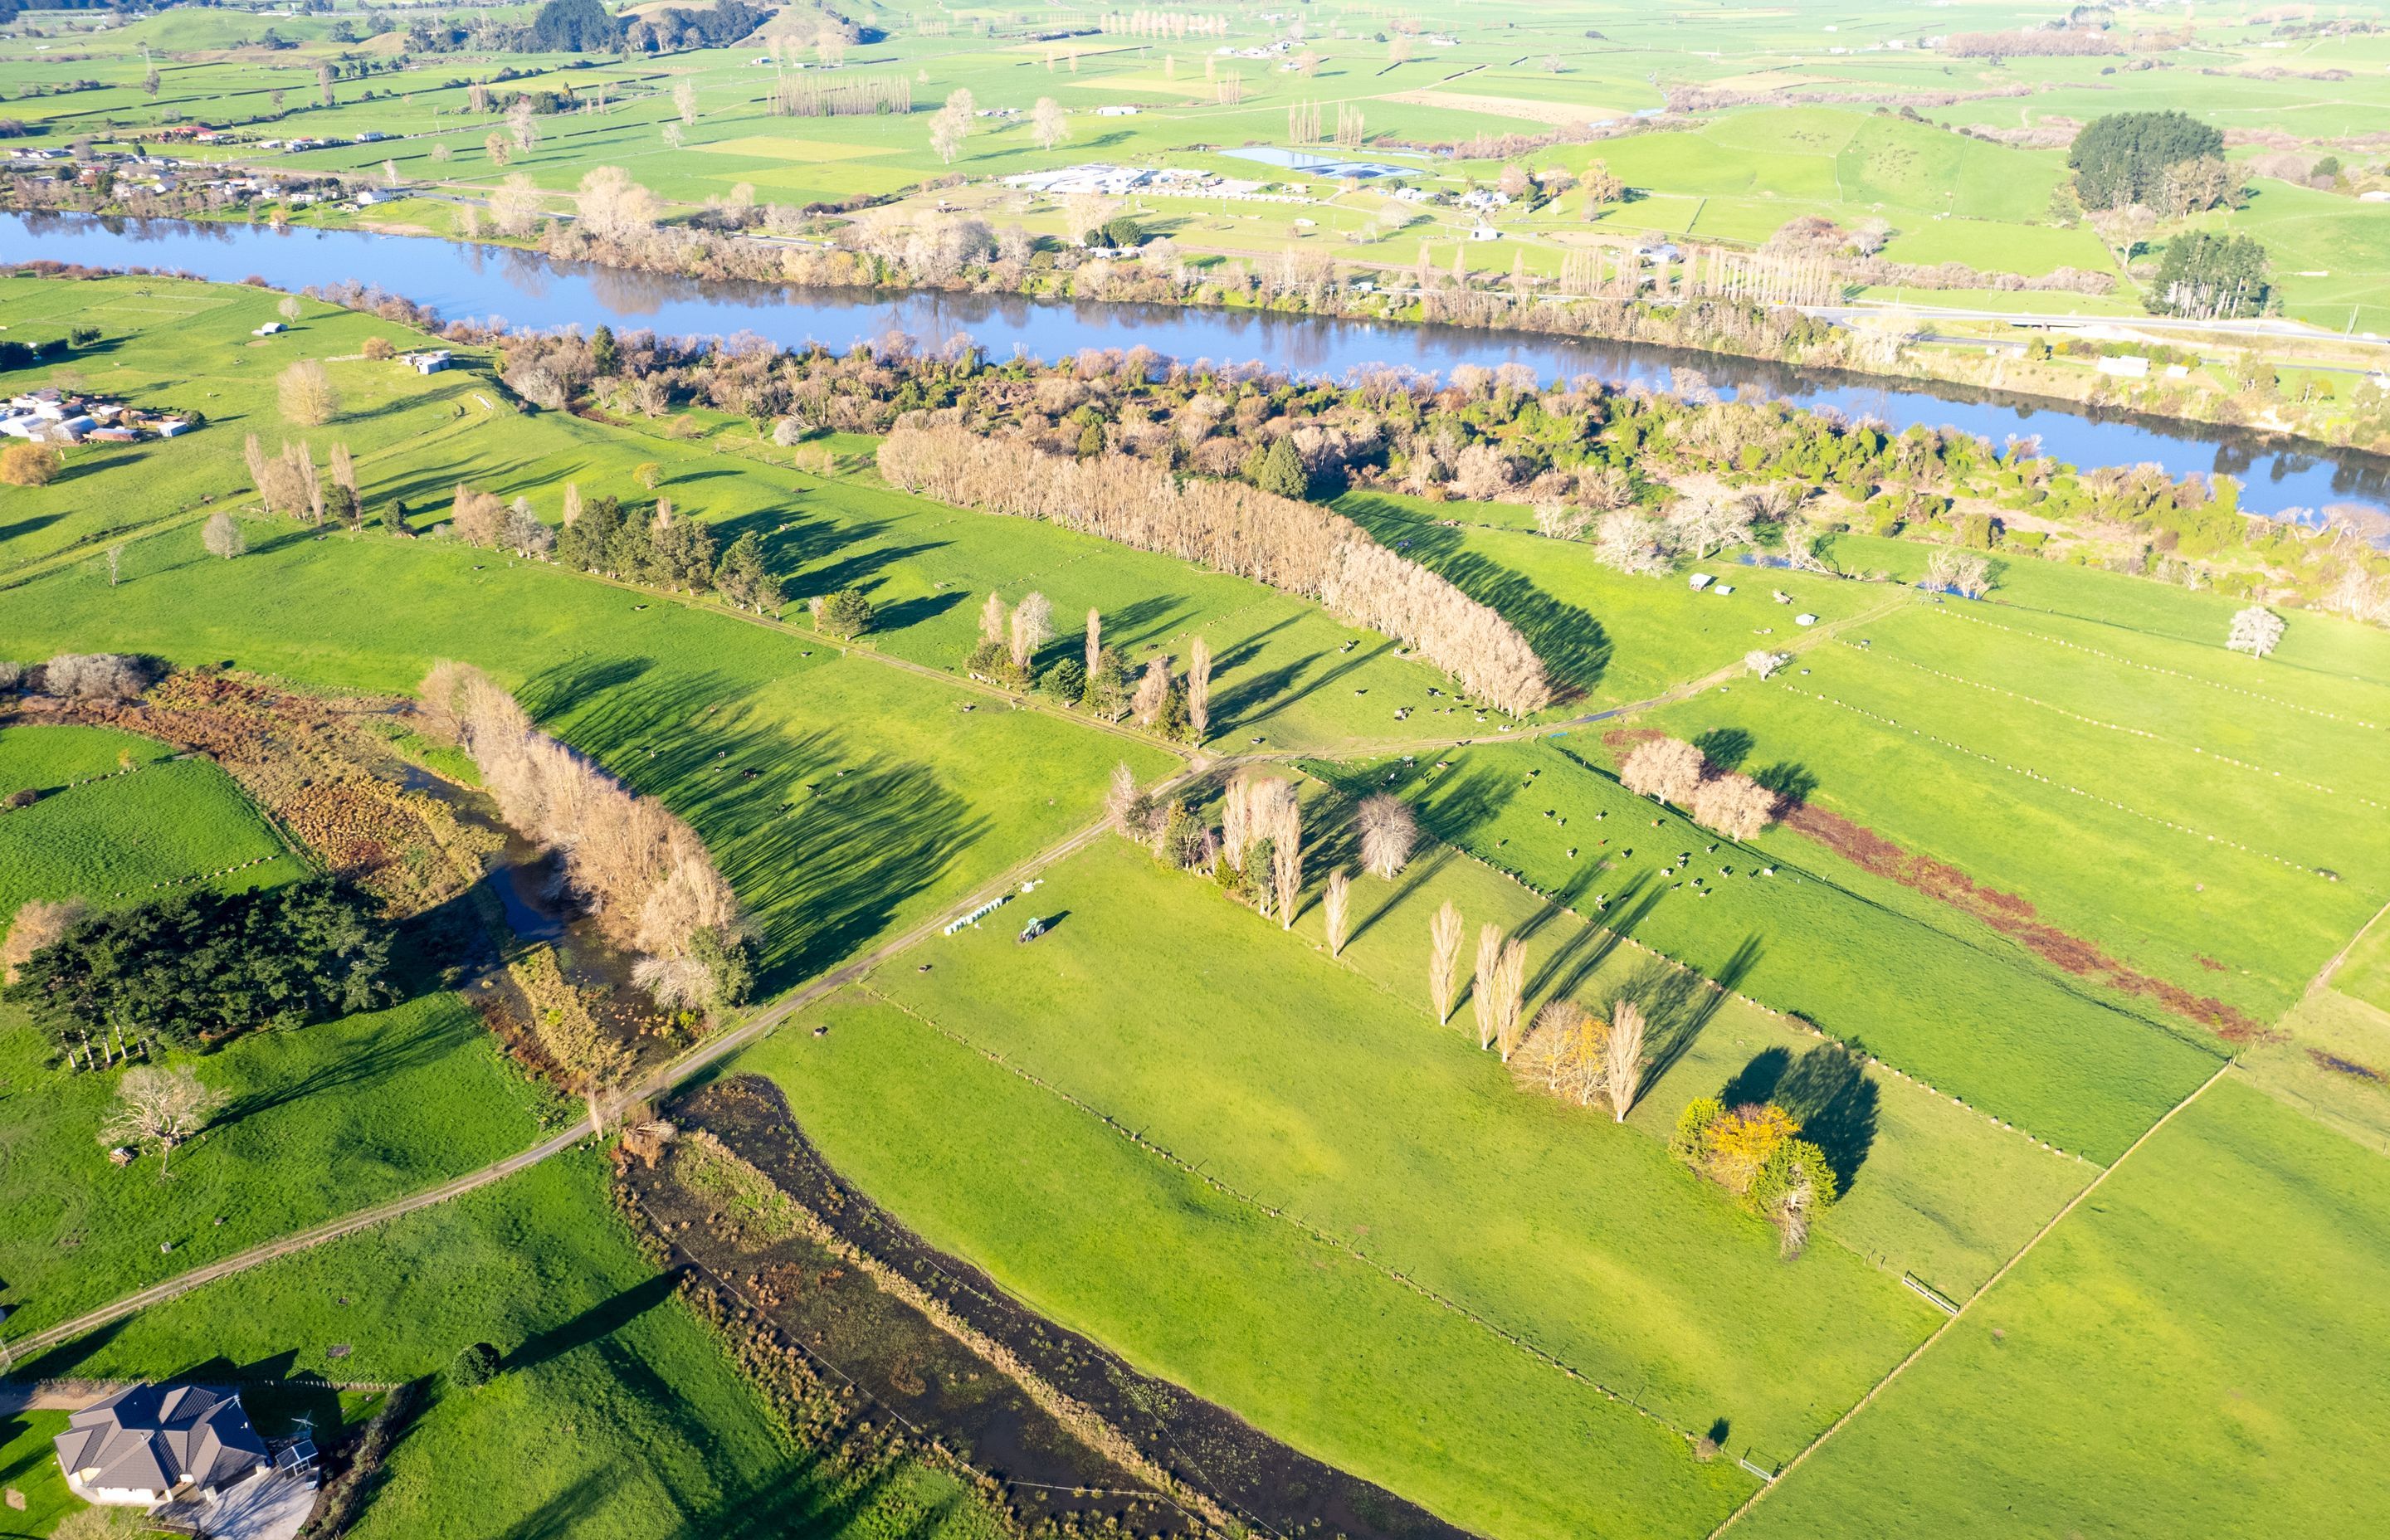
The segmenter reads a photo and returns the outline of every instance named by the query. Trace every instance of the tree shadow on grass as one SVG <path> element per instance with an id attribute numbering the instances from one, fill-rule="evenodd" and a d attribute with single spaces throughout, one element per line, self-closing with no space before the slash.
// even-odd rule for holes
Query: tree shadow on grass
<path id="1" fill-rule="evenodd" d="M 1737 948 L 1713 981 L 1657 956 L 1638 969 L 1617 993 L 1617 998 L 1636 1001 L 1647 1020 L 1645 1085 L 1656 1084 L 1683 1056 L 1756 962 L 1763 950 L 1758 937 L 1750 935 Z"/>
<path id="2" fill-rule="evenodd" d="M 940 879 L 958 855 L 983 839 L 993 823 L 926 765 L 865 749 L 829 727 L 791 734 L 785 724 L 762 718 L 739 689 L 713 674 L 663 675 L 639 664 L 562 664 L 535 678 L 524 692 L 528 700 L 571 702 L 560 721 L 576 742 L 612 745 L 609 756 L 641 790 L 661 791 L 706 842 L 719 867 L 765 930 L 760 995 L 767 995 L 847 954 L 891 925 L 905 902 Z"/>
<path id="3" fill-rule="evenodd" d="M 1614 649 L 1605 627 L 1590 613 L 1550 597 L 1524 574 L 1469 547 L 1464 532 L 1449 529 L 1383 502 L 1348 499 L 1344 506 L 1371 535 L 1446 579 L 1470 597 L 1496 610 L 1518 629 L 1546 665 L 1561 693 L 1588 694 L 1605 675 Z"/>
<path id="4" fill-rule="evenodd" d="M 1438 842 L 1407 865 L 1397 876 L 1382 902 L 1355 922 L 1348 942 L 1348 946 L 1408 901 L 1418 890 L 1432 880 L 1449 864 L 1459 857 L 1455 848 Z"/>
<path id="5" fill-rule="evenodd" d="M 1865 1074 L 1862 1060 L 1843 1044 L 1829 1042 L 1809 1049 L 1796 1059 L 1786 1046 L 1771 1046 L 1757 1054 L 1721 1088 L 1718 1098 L 1728 1106 L 1774 1102 L 1801 1124 L 1802 1136 L 1818 1145 L 1845 1195 L 1868 1157 L 1877 1128 L 1880 1090 Z"/>
<path id="6" fill-rule="evenodd" d="M 505 1357 L 505 1373 L 528 1371 L 582 1347 L 599 1342 L 673 1297 L 679 1282 L 677 1272 L 661 1273 L 617 1293 L 556 1327 L 533 1335 Z M 678 1400 L 665 1390 L 657 1405 L 663 1407 L 676 1405 Z"/>

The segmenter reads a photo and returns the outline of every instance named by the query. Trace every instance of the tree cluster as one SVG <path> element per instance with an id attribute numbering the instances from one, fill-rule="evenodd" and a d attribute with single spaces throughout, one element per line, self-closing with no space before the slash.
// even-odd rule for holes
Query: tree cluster
<path id="1" fill-rule="evenodd" d="M 2158 205 L 2171 168 L 2209 158 L 2221 159 L 2225 146 L 2220 130 L 2179 110 L 2118 112 L 2095 119 L 2076 135 L 2067 162 L 2075 173 L 2077 196 L 2086 210 L 2121 209 L 2135 204 Z"/>
<path id="2" fill-rule="evenodd" d="M 1823 1151 L 1815 1143 L 1801 1138 L 1802 1124 L 1775 1103 L 1742 1104 L 1728 1109 L 1716 1097 L 1701 1097 L 1689 1104 L 1678 1116 L 1670 1148 L 1676 1157 L 1733 1194 L 1745 1209 L 1778 1226 L 1784 1255 L 1795 1255 L 1804 1248 L 1816 1215 L 1837 1200 L 1839 1180 Z"/>
<path id="3" fill-rule="evenodd" d="M 1780 799 L 1778 793 L 1751 777 L 1713 764 L 1697 746 L 1665 737 L 1648 739 L 1633 749 L 1622 764 L 1620 779 L 1629 791 L 1660 799 L 1685 810 L 1698 823 L 1732 840 L 1749 840 L 1760 832 L 1775 817 Z"/>
<path id="4" fill-rule="evenodd" d="M 128 1041 L 149 1041 L 165 1047 L 199 1046 L 252 1029 L 289 1027 L 383 1007 L 395 997 L 385 977 L 391 937 L 370 895 L 337 878 L 315 878 L 272 889 L 227 895 L 196 891 L 83 917 L 17 965 L 17 981 L 6 992 L 71 1059 L 122 1050 Z"/>

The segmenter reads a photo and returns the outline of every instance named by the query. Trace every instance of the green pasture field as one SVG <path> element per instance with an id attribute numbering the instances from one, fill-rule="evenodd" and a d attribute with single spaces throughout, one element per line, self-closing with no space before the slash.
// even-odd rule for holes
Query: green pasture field
<path id="1" fill-rule="evenodd" d="M 1771 586 L 1795 595 L 1800 608 L 1832 622 L 1882 598 L 1881 594 L 1806 574 L 1740 568 L 1729 556 L 1693 565 L 1723 575 L 1737 590 L 1725 597 L 1693 591 L 1682 579 L 1629 578 L 1596 561 L 1588 544 L 1547 539 L 1516 523 L 1522 511 L 1506 505 L 1440 504 L 1388 494 L 1349 493 L 1332 503 L 1380 540 L 1444 575 L 1471 596 L 1499 610 L 1519 627 L 1571 696 L 1561 710 L 1583 711 L 1636 702 L 1735 663 L 1752 648 L 1781 645 L 1798 634 L 1791 622 L 1792 610 L 1769 602 Z M 1414 727 L 1471 737 L 1472 719 L 1458 712 L 1413 717 Z"/>
<path id="2" fill-rule="evenodd" d="M 2212 1071 L 2214 1052 L 2161 1027 L 2139 1010 L 2057 973 L 1984 926 L 1936 902 L 1870 875 L 1780 827 L 1744 846 L 1718 840 L 1668 808 L 1628 793 L 1597 765 L 1615 763 L 1593 729 L 1548 742 L 1460 749 L 1407 765 L 1383 761 L 1368 767 L 1366 784 L 1389 786 L 1416 803 L 1428 828 L 1603 925 L 1842 1040 L 2062 1149 L 2105 1162 Z M 1771 780 L 1800 774 L 1799 764 L 1769 765 L 1765 746 L 1744 767 Z"/>
<path id="3" fill-rule="evenodd" d="M 28 900 L 80 897 L 97 905 L 139 902 L 189 882 L 205 882 L 228 892 L 272 885 L 303 875 L 305 870 L 222 770 L 206 762 L 169 760 L 50 793 L 32 806 L 0 813 L 0 920 Z M 38 733 L 84 731 L 78 728 L 0 728 L 0 739 Z"/>
<path id="4" fill-rule="evenodd" d="M 62 366 L 12 376 L 13 389 L 69 381 L 147 409 L 204 413 L 205 424 L 182 436 L 127 444 L 78 446 L 69 455 L 64 473 L 44 488 L 0 488 L 0 571 L 83 545 L 93 546 L 149 523 L 249 493 L 241 443 L 253 432 L 270 456 L 286 441 L 312 443 L 321 461 L 334 441 L 346 442 L 364 468 L 381 458 L 423 463 L 493 437 L 490 384 L 465 368 L 423 378 L 397 362 L 369 363 L 357 356 L 367 338 L 379 337 L 404 348 L 419 344 L 420 335 L 366 314 L 302 301 L 304 317 L 283 335 L 255 339 L 252 328 L 278 318 L 279 295 L 267 290 L 157 278 L 122 278 L 84 283 L 0 278 L 0 320 L 11 336 L 57 337 L 78 326 L 96 327 L 103 340 Z M 301 358 L 325 362 L 343 407 L 337 424 L 313 429 L 293 425 L 279 410 L 275 381 L 281 371 Z M 410 487 L 405 494 L 418 501 L 431 494 L 430 487 Z"/>
<path id="5" fill-rule="evenodd" d="M 2269 1017 L 2286 1006 L 2311 975 L 2380 905 L 2390 875 L 2366 798 L 2352 787 L 2332 796 L 2308 790 L 2278 764 L 2230 765 L 2182 730 L 2161 738 L 2080 723 L 2063 709 L 1992 683 L 1970 643 L 1914 611 L 1866 626 L 1804 659 L 1814 674 L 1710 694 L 1656 714 L 1654 725 L 1690 739 L 1714 734 L 1767 760 L 1796 762 L 1816 786 L 1808 800 L 2032 903 L 2041 918 L 2148 972 Z M 2343 760 L 2310 768 L 2342 782 L 2365 774 L 2361 761 Z M 1938 661 L 1912 665 L 1901 652 L 1927 648 Z M 2319 875 L 2328 861 L 2342 879 Z"/>
<path id="6" fill-rule="evenodd" d="M 870 645 L 926 666 L 956 672 L 976 639 L 977 607 L 991 589 L 1015 603 L 1034 586 L 1053 600 L 1062 632 L 1045 660 L 1074 655 L 1086 610 L 1105 610 L 1107 638 L 1139 661 L 1158 651 L 1179 656 L 1199 629 L 1214 647 L 1217 733 L 1310 748 L 1356 736 L 1407 737 L 1393 716 L 1395 704 L 1425 705 L 1440 674 L 1308 606 L 1255 584 L 1029 521 L 960 512 L 880 489 L 874 477 L 826 479 L 783 468 L 791 453 L 763 444 L 743 420 L 689 413 L 701 436 L 687 440 L 553 414 L 525 417 L 488 408 L 495 388 L 469 367 L 426 378 L 363 361 L 332 365 L 336 379 L 376 368 L 420 388 L 368 408 L 354 437 L 349 417 L 306 435 L 322 457 L 333 442 L 352 442 L 367 507 L 405 500 L 422 527 L 443 511 L 457 481 L 527 499 L 546 519 L 560 518 L 563 484 L 645 502 L 634 468 L 651 461 L 662 468 L 656 494 L 716 525 L 722 542 L 755 529 L 794 598 L 851 584 L 862 586 L 882 613 Z M 155 287 L 170 307 L 228 294 L 237 302 L 198 325 L 144 327 L 117 346 L 139 353 L 158 336 L 162 390 L 192 390 L 230 418 L 190 436 L 71 458 L 68 474 L 47 489 L 0 489 L 0 530 L 32 526 L 0 543 L 0 562 L 51 554 L 86 520 L 153 523 L 248 494 L 238 430 L 253 421 L 270 451 L 290 433 L 274 405 L 270 374 L 224 377 L 214 397 L 203 390 L 249 342 L 247 323 L 272 314 L 271 302 L 237 289 L 114 280 L 40 289 L 34 281 L 0 281 L 0 299 L 60 327 L 87 316 L 109 326 L 123 296 Z M 252 556 L 334 564 L 357 559 L 379 571 L 418 569 L 378 535 L 314 543 L 279 522 L 251 524 Z M 310 349 L 352 353 L 372 334 L 407 347 L 417 334 L 368 317 L 325 312 L 297 331 Z M 129 547 L 129 569 L 206 577 L 193 527 Z M 609 617 L 597 630 L 661 622 L 625 619 L 638 601 L 555 572 L 556 592 Z M 508 562 L 480 552 L 465 564 L 486 584 Z M 410 663 L 377 676 L 373 688 L 411 688 Z M 162 492 L 148 468 L 169 460 L 185 479 Z M 62 579 L 62 587 L 106 585 L 88 569 Z M 238 572 L 214 578 L 238 589 Z"/>
<path id="7" fill-rule="evenodd" d="M 511 1068 L 471 1010 L 451 995 L 434 993 L 382 1011 L 288 1031 L 253 1033 L 188 1061 L 228 1102 L 208 1131 L 173 1153 L 170 1180 L 161 1180 L 154 1152 L 122 1169 L 110 1165 L 96 1135 L 112 1107 L 114 1073 L 65 1073 L 18 1007 L 0 1007 L 0 1275 L 8 1288 L 11 1334 L 40 1328 L 135 1289 L 280 1235 L 455 1175 L 532 1143 L 549 1113 L 546 1096 Z"/>
<path id="8" fill-rule="evenodd" d="M 1859 1533 L 1947 1535 L 2353 1533 L 2390 1503 L 2390 1399 L 2371 1358 L 2352 1347 L 2390 1331 L 2390 1170 L 2379 1157 L 2229 1078 L 2178 1115 L 1871 1405 L 1758 1504 L 1737 1531 L 1757 1537 L 1840 1536 Z"/>
<path id="9" fill-rule="evenodd" d="M 0 1415 L 0 1488 L 20 1492 L 26 1502 L 21 1512 L 11 1508 L 0 1522 L 0 1535 L 11 1540 L 47 1534 L 68 1513 L 84 1506 L 66 1486 L 52 1441 L 66 1431 L 70 1414 L 60 1411 L 28 1411 Z"/>
<path id="10" fill-rule="evenodd" d="M 102 89 L 22 98 L 20 114 L 58 134 L 112 130 L 128 139 L 176 117 L 232 122 L 254 136 L 388 135 L 383 140 L 297 153 L 221 146 L 193 154 L 371 176 L 391 162 L 405 179 L 481 190 L 516 170 L 559 195 L 597 164 L 618 164 L 684 210 L 747 185 L 763 199 L 792 203 L 894 194 L 957 172 L 978 181 L 1088 160 L 1214 162 L 1218 147 L 1286 141 L 1291 104 L 1351 105 L 1366 114 L 1364 150 L 1547 130 L 1555 121 L 1613 119 L 1662 105 L 1661 81 L 1751 92 L 1749 103 L 1652 132 L 1534 152 L 1536 161 L 1579 171 L 1595 157 L 1651 196 L 1612 211 L 1605 227 L 1757 243 L 1793 214 L 1821 212 L 1847 225 L 1880 216 L 1895 227 L 1891 257 L 2034 275 L 2068 265 L 2106 272 L 2111 259 L 2087 226 L 2052 224 L 2049 195 L 2064 173 L 2062 150 L 2010 148 L 1953 131 L 2179 107 L 2227 128 L 2287 128 L 2319 141 L 2390 127 L 2390 95 L 2365 38 L 2306 39 L 2278 48 L 2269 30 L 2200 19 L 2197 48 L 2152 71 L 2120 71 L 2098 58 L 1950 58 L 1920 47 L 1946 25 L 1996 30 L 2038 23 L 2027 8 L 1975 6 L 1928 24 L 1896 6 L 1852 13 L 1808 0 L 1757 15 L 1654 16 L 1624 4 L 1523 6 L 1499 28 L 1455 28 L 1453 47 L 1418 43 L 1408 62 L 1392 62 L 1382 15 L 1352 9 L 1314 18 L 1304 46 L 1319 56 L 1315 73 L 1292 73 L 1281 59 L 1214 58 L 1214 47 L 1266 44 L 1280 31 L 1254 16 L 1233 16 L 1227 39 L 1081 35 L 1047 43 L 975 32 L 978 17 L 943 12 L 944 35 L 925 35 L 906 13 L 883 16 L 885 35 L 826 71 L 805 47 L 810 77 L 904 74 L 914 87 L 910 114 L 836 119 L 777 119 L 768 109 L 777 71 L 756 64 L 762 44 L 623 60 L 504 55 L 527 84 L 607 93 L 609 111 L 546 116 L 538 145 L 497 166 L 482 148 L 501 119 L 470 111 L 466 83 L 492 64 L 479 56 L 426 55 L 405 72 L 336 82 L 331 106 L 317 103 L 316 60 L 388 52 L 393 40 L 332 45 L 325 17 L 275 19 L 292 51 L 263 50 L 256 19 L 173 11 L 102 33 L 77 32 L 73 55 L 44 58 L 27 36 L 0 34 L 0 80 L 47 86 L 96 78 Z M 2292 314 L 2332 326 L 2382 321 L 2368 221 L 2390 217 L 2349 199 L 2269 185 L 2231 222 L 2268 238 Z M 1258 222 L 1182 222 L 1176 233 L 1197 250 L 1263 254 L 1327 236 L 1353 258 L 1407 266 L 1420 237 L 1343 246 L 1332 207 L 1313 205 L 1318 236 L 1273 209 Z M 931 152 L 929 113 L 957 88 L 1022 118 L 981 117 L 951 167 Z M 1533 273 L 1556 273 L 1568 213 L 1497 216 Z M 1024 112 L 1047 95 L 1071 111 L 1071 140 L 1039 149 Z M 1421 182 L 1491 181 L 1499 160 L 1422 161 Z M 1860 101 L 1801 102 L 1818 92 L 1908 93 L 1925 103 L 1914 117 Z M 790 136 L 835 148 L 790 157 L 770 142 Z M 2332 86 L 2264 71 L 2348 71 Z M 1243 99 L 1222 105 L 1213 76 L 1239 75 Z M 674 87 L 696 88 L 694 121 L 682 124 Z M 153 59 L 161 77 L 155 98 L 139 87 Z M 1137 106 L 1134 117 L 1096 118 L 1106 105 Z"/>
<path id="11" fill-rule="evenodd" d="M 1051 870 L 1034 897 L 888 969 L 741 1058 L 781 1082 L 831 1161 L 933 1238 L 970 1255 L 1038 1306 L 1312 1450 L 1468 1522 L 1509 1534 L 1591 1521 L 1629 1499 L 1656 1525 L 1683 1473 L 1600 1495 L 1537 1434 L 1509 1469 L 1446 1469 L 1430 1452 L 1477 1442 L 1461 1429 L 1486 1405 L 1548 1406 L 1564 1380 L 1483 1332 L 1426 1328 L 1438 1313 L 1399 1294 L 1372 1305 L 1390 1269 L 1622 1392 L 1688 1433 L 1724 1419 L 1734 1449 L 1797 1446 L 1918 1338 L 1932 1316 L 1896 1280 L 1907 1269 L 1963 1295 L 2085 1181 L 2090 1169 L 1908 1083 L 1869 1075 L 1817 1130 L 1854 1132 L 1851 1199 L 1789 1270 L 1767 1232 L 1668 1162 L 1662 1139 L 1685 1100 L 1782 1072 L 1817 1039 L 1545 905 L 1520 886 L 1451 851 L 1431 848 L 1393 888 L 1365 879 L 1356 890 L 1356 936 L 1340 961 L 1326 956 L 1316 892 L 1292 937 L 1125 845 L 1105 844 Z M 1530 938 L 1533 1000 L 1565 992 L 1598 1006 L 1625 990 L 1651 1005 L 1662 1066 L 1628 1129 L 1522 1090 L 1468 1036 L 1469 1007 L 1440 1030 L 1428 1015 L 1422 957 L 1427 917 L 1446 899 Z M 1208 1189 L 1119 1139 L 1124 1128 L 1229 1190 Z M 1416 1402 L 1382 1388 L 1434 1380 L 1436 1416 L 1412 1428 Z M 1351 1324 L 1384 1311 L 1404 1324 L 1362 1344 Z M 1381 1388 L 1370 1396 L 1313 1392 L 1357 1372 Z M 1809 1328 L 1807 1307 L 1768 1301 L 1782 1290 L 1834 1304 Z M 1279 1261 L 1291 1249 L 1335 1258 L 1330 1276 Z M 1033 912 L 1054 929 L 1026 948 L 1009 939 Z M 1331 828 L 1319 836 L 1322 864 L 1350 838 Z M 1628 1424 L 1600 1436 L 1605 1469 Z"/>
<path id="12" fill-rule="evenodd" d="M 429 1402 L 399 1436 L 356 1535 L 467 1537 L 517 1532 L 618 1540 L 673 1540 L 795 1530 L 893 1539 L 979 1540 L 1002 1531 L 955 1480 L 906 1461 L 865 1479 L 831 1470 L 794 1444 L 663 1276 L 644 1261 L 609 1206 L 604 1162 L 581 1151 L 447 1203 L 212 1284 L 56 1351 L 38 1367 L 89 1376 L 234 1378 L 275 1381 L 298 1372 L 364 1382 L 432 1379 Z M 441 1376 L 460 1348 L 487 1340 L 506 1355 L 501 1377 L 477 1391 L 457 1390 Z"/>
<path id="13" fill-rule="evenodd" d="M 116 775 L 124 770 L 153 765 L 172 757 L 171 748 L 156 739 L 108 728 L 84 726 L 0 726 L 0 787 L 51 792 L 66 789 L 71 783 Z"/>
<path id="14" fill-rule="evenodd" d="M 134 544 L 126 558 L 134 578 L 119 591 L 59 574 L 0 594 L 0 626 L 45 649 L 101 639 L 190 663 L 219 659 L 315 687 L 411 693 L 432 661 L 445 657 L 482 664 L 513 687 L 546 726 L 691 820 L 765 929 L 768 986 L 776 988 L 843 954 L 895 919 L 922 917 L 1085 822 L 1113 764 L 1124 760 L 1149 777 L 1172 762 L 1161 750 L 1096 733 L 857 656 L 842 657 L 807 635 L 744 623 L 726 614 L 453 544 L 312 538 L 295 529 L 253 525 L 251 553 L 230 563 L 204 556 L 187 527 Z M 306 594 L 311 627 L 292 631 L 288 595 Z M 141 607 L 115 603 L 148 585 Z"/>

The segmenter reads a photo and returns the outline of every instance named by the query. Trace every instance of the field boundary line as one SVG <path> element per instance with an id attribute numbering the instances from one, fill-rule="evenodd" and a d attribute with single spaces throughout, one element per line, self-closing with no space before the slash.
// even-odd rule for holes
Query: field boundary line
<path id="1" fill-rule="evenodd" d="M 1009 1059 L 999 1051 L 983 1046 L 924 1013 L 875 989 L 867 981 L 856 981 L 854 988 L 1097 1122 L 1132 1147 L 1241 1204 L 1282 1223 L 1316 1243 L 1341 1253 L 1490 1334 L 1530 1357 L 1594 1390 L 1611 1401 L 1650 1419 L 1690 1444 L 1696 1437 L 1640 1405 L 1639 1394 L 1632 1399 L 1554 1354 L 1387 1264 L 1375 1260 L 1357 1246 L 1210 1174 L 1072 1092 Z"/>
<path id="2" fill-rule="evenodd" d="M 2332 980 L 2359 944 L 2390 913 L 2390 902 L 2376 911 L 2322 968 L 2303 992 L 2302 1000 L 2309 998 L 2328 988 Z"/>
<path id="3" fill-rule="evenodd" d="M 1845 1412 L 1780 1469 L 1775 1480 L 1758 1490 L 1710 1533 L 1712 1539 L 1728 1530 L 1811 1456 L 1875 1401 L 1877 1397 L 1955 1327 L 2082 1203 L 2178 1114 L 2197 1100 L 2235 1065 L 2228 1059 L 2198 1087 L 2165 1113 L 2083 1189 L 2074 1196 L 1945 1321 Z"/>

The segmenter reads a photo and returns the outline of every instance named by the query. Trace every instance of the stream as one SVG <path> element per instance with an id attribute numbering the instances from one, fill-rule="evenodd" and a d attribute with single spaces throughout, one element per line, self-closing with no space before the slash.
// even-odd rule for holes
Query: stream
<path id="1" fill-rule="evenodd" d="M 818 341 L 839 351 L 897 331 L 932 348 L 963 332 L 996 358 L 1021 352 L 1049 360 L 1086 349 L 1146 346 L 1169 358 L 1226 364 L 1255 361 L 1305 377 L 1338 378 L 1376 364 L 1442 375 L 1459 364 L 1525 363 L 1545 379 L 1581 375 L 1667 387 L 1676 369 L 1695 369 L 1723 396 L 1759 395 L 1886 421 L 1895 432 L 1913 425 L 1953 428 L 2002 443 L 2010 435 L 2038 437 L 2043 452 L 2080 467 L 2155 463 L 2171 474 L 2229 474 L 2243 482 L 2240 507 L 2251 513 L 2316 516 L 2334 505 L 2390 511 L 2390 459 L 2233 428 L 2148 417 L 1960 386 L 1810 370 L 1715 353 L 1534 334 L 1167 305 L 919 291 L 802 289 L 761 283 L 710 281 L 551 260 L 536 253 L 418 237 L 355 231 L 64 214 L 0 214 L 0 260 L 45 259 L 96 267 L 152 267 L 230 283 L 254 276 L 279 289 L 354 281 L 429 305 L 443 316 L 534 329 L 600 324 L 671 336 L 754 336 L 785 347 Z"/>

